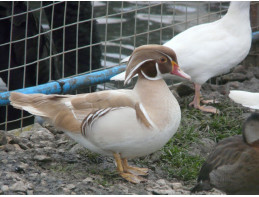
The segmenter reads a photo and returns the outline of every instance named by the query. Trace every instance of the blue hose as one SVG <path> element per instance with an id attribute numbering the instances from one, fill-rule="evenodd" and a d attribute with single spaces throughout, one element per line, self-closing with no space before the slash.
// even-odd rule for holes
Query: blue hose
<path id="1" fill-rule="evenodd" d="M 8 105 L 10 103 L 9 98 L 11 92 L 20 92 L 26 94 L 40 93 L 47 94 L 55 94 L 66 93 L 79 88 L 98 84 L 106 82 L 110 80 L 110 78 L 124 71 L 126 67 L 126 64 L 114 67 L 99 71 L 90 73 L 84 75 L 78 76 L 71 78 L 63 79 L 32 87 L 17 90 L 4 92 L 0 93 L 0 106 Z"/>

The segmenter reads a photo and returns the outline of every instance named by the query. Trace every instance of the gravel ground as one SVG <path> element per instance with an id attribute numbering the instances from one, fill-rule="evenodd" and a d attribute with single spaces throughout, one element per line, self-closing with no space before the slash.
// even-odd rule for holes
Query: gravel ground
<path id="1" fill-rule="evenodd" d="M 159 157 L 159 151 L 143 159 L 149 160 L 149 175 L 146 177 L 148 181 L 137 185 L 127 182 L 117 174 L 113 159 L 92 153 L 70 139 L 61 131 L 59 131 L 49 126 L 45 127 L 35 124 L 34 126 L 28 127 L 21 132 L 20 129 L 7 132 L 0 131 L 0 194 L 65 194 L 179 194 L 190 195 L 191 186 L 179 180 L 168 178 L 166 172 L 161 169 L 155 162 Z M 227 94 L 230 89 L 235 89 L 255 91 L 259 89 L 259 69 L 255 67 L 249 67 L 244 71 L 245 66 L 239 65 L 232 73 L 217 78 L 219 85 L 208 84 L 204 85 L 202 93 L 206 97 L 226 98 Z M 186 95 L 193 94 L 193 87 L 189 84 L 184 84 L 176 88 L 179 101 Z M 200 147 L 194 144 L 191 148 L 193 150 L 190 154 L 195 151 L 199 153 L 206 154 L 215 145 L 210 141 L 203 139 L 210 148 Z M 208 192 L 202 192 L 197 194 L 225 194 L 215 189 Z M 148 167 L 131 161 L 133 165 L 141 167 Z"/>

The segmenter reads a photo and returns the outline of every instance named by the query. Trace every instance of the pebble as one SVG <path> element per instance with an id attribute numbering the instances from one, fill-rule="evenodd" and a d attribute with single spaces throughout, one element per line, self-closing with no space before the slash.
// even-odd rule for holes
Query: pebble
<path id="1" fill-rule="evenodd" d="M 2 191 L 5 192 L 9 191 L 9 187 L 7 185 L 3 185 L 1 188 Z"/>
<path id="2" fill-rule="evenodd" d="M 80 144 L 77 144 L 73 146 L 69 151 L 71 153 L 75 153 L 73 154 L 80 152 L 78 151 L 82 151 L 86 149 Z"/>
<path id="3" fill-rule="evenodd" d="M 159 179 L 159 181 L 158 179 L 156 183 L 160 185 L 160 186 L 164 186 L 167 185 L 166 181 L 163 179 Z"/>
<path id="4" fill-rule="evenodd" d="M 63 188 L 63 190 L 65 193 L 66 194 L 70 194 L 72 192 L 67 188 Z"/>
<path id="5" fill-rule="evenodd" d="M 120 188 L 118 189 L 122 190 L 123 193 L 126 194 L 129 192 L 129 188 L 128 187 L 121 184 L 119 184 L 117 188 Z"/>
<path id="6" fill-rule="evenodd" d="M 73 184 L 68 184 L 67 187 L 70 191 L 71 190 L 75 188 L 76 186 Z"/>
<path id="7" fill-rule="evenodd" d="M 42 177 L 46 177 L 47 175 L 47 173 L 43 172 L 39 175 Z"/>
<path id="8" fill-rule="evenodd" d="M 176 190 L 181 189 L 183 188 L 181 187 L 183 187 L 181 183 L 175 182 L 177 183 L 172 183 L 170 184 L 172 188 Z"/>
<path id="9" fill-rule="evenodd" d="M 41 141 L 49 141 L 51 142 L 55 140 L 55 138 L 53 134 L 51 132 L 44 128 L 39 129 L 41 130 L 35 130 L 30 137 L 30 140 L 36 143 L 40 140 Z"/>
<path id="10" fill-rule="evenodd" d="M 28 188 L 25 184 L 24 182 L 20 181 L 19 181 L 15 183 L 10 187 L 11 192 L 12 191 L 17 191 L 18 193 L 18 191 L 22 192 L 26 192 Z"/>
<path id="11" fill-rule="evenodd" d="M 39 183 L 43 186 L 47 186 L 47 182 L 45 180 L 41 180 L 41 183 Z"/>
<path id="12" fill-rule="evenodd" d="M 0 131 L 0 146 L 3 145 L 7 144 L 7 142 L 6 133 L 4 131 Z"/>
<path id="13" fill-rule="evenodd" d="M 160 195 L 174 195 L 177 193 L 175 191 L 169 188 L 170 189 L 153 189 L 151 190 L 153 194 Z"/>
<path id="14" fill-rule="evenodd" d="M 93 178 L 89 177 L 87 177 L 87 178 L 82 181 L 82 182 L 86 183 L 91 182 L 93 182 Z"/>
<path id="15" fill-rule="evenodd" d="M 51 158 L 45 155 L 36 155 L 35 157 L 34 155 L 34 160 L 43 162 L 47 161 L 51 161 Z"/>
<path id="16" fill-rule="evenodd" d="M 27 195 L 33 195 L 33 190 L 27 190 Z"/>

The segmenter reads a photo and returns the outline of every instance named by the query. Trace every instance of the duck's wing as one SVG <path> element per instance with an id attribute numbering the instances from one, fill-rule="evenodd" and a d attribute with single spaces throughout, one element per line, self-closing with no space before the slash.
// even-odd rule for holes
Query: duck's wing
<path id="1" fill-rule="evenodd" d="M 135 109 L 138 120 L 148 127 L 150 126 L 146 112 L 141 103 L 139 103 L 136 95 L 130 90 L 108 90 L 110 91 L 94 92 L 96 93 L 73 95 L 55 95 L 33 94 L 29 95 L 16 92 L 11 93 L 10 100 L 12 105 L 16 108 L 22 109 L 27 111 L 35 115 L 41 116 L 51 120 L 55 126 L 64 130 L 68 131 L 77 132 L 77 133 L 81 131 L 81 126 L 82 122 L 85 118 L 91 114 L 93 117 L 98 118 L 103 112 L 107 113 L 112 109 L 124 107 L 129 107 Z"/>

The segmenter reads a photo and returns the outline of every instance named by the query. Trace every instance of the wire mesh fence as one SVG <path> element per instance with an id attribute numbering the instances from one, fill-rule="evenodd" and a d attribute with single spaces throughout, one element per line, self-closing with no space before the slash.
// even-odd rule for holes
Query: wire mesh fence
<path id="1" fill-rule="evenodd" d="M 0 2 L 0 91 L 9 91 L 37 85 L 60 79 L 98 70 L 106 69 L 109 67 L 118 65 L 122 59 L 130 55 L 133 49 L 138 46 L 146 44 L 163 44 L 177 34 L 192 26 L 203 23 L 214 21 L 220 19 L 227 11 L 229 4 L 228 2 L 151 2 L 110 1 L 106 2 L 102 1 L 84 2 L 39 2 L 35 1 L 25 2 L 21 1 L 13 2 L 6 2 Z M 0 106 L 0 129 L 7 130 L 33 123 L 33 117 L 27 113 L 14 109 L 10 106 Z M 258 6 L 259 2 L 251 2 L 251 24 L 253 31 L 259 31 Z M 110 82 L 79 90 L 76 93 L 97 91 L 104 89 L 112 89 L 120 87 L 120 84 Z"/>

